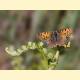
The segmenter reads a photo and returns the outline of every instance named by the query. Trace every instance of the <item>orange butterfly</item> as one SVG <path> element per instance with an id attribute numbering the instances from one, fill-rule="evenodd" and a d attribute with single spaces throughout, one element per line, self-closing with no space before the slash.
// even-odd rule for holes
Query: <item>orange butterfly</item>
<path id="1" fill-rule="evenodd" d="M 61 29 L 56 31 L 50 32 L 42 32 L 37 35 L 37 38 L 48 45 L 50 47 L 62 46 L 67 47 L 71 44 L 70 43 L 71 36 L 73 32 L 71 28 L 64 28 L 66 29 Z"/>

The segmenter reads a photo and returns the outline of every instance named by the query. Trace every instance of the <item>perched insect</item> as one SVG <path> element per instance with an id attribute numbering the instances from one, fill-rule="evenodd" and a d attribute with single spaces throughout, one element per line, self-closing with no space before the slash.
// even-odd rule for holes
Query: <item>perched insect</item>
<path id="1" fill-rule="evenodd" d="M 61 29 L 56 31 L 50 32 L 42 32 L 37 35 L 37 38 L 43 42 L 43 43 L 47 44 L 48 47 L 53 47 L 60 46 L 69 47 L 70 45 L 70 41 L 72 34 L 72 29 L 70 28 L 64 28 L 66 29 Z"/>

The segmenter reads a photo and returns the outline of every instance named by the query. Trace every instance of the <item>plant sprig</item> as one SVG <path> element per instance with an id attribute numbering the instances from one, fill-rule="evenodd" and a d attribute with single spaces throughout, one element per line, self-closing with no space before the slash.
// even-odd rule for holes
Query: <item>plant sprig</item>
<path id="1" fill-rule="evenodd" d="M 45 69 L 54 69 L 56 66 L 58 62 L 59 55 L 59 51 L 56 51 L 56 54 L 53 48 L 44 47 L 44 44 L 41 42 L 36 43 L 38 42 L 28 42 L 27 44 L 23 45 L 20 47 L 16 49 L 15 48 L 14 46 L 10 46 L 5 48 L 5 50 L 9 55 L 14 56 L 14 59 L 16 56 L 20 56 L 20 55 L 24 53 L 22 52 L 28 52 L 30 50 L 31 51 L 32 50 L 34 54 L 35 49 L 37 52 L 38 50 L 38 52 L 41 56 L 43 59 L 41 63 L 42 66 L 43 64 L 45 67 Z M 20 66 L 20 62 L 18 65 Z M 48 61 L 51 60 L 50 62 Z M 35 53 L 35 55 L 36 55 L 36 54 Z M 14 62 L 14 61 L 13 60 L 13 62 Z M 48 64 L 48 62 L 49 62 L 49 63 Z M 46 64 L 44 64 L 44 63 L 45 63 Z M 20 69 L 20 68 L 19 67 L 19 69 Z"/>

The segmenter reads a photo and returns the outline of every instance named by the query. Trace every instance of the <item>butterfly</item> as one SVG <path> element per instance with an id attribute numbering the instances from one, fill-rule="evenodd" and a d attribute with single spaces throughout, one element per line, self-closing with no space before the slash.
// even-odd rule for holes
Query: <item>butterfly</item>
<path id="1" fill-rule="evenodd" d="M 71 37 L 73 32 L 71 28 L 62 28 L 64 29 L 55 30 L 57 31 L 47 32 L 42 32 L 37 34 L 37 38 L 49 47 L 54 47 L 61 46 L 66 47 L 70 47 L 70 43 Z"/>

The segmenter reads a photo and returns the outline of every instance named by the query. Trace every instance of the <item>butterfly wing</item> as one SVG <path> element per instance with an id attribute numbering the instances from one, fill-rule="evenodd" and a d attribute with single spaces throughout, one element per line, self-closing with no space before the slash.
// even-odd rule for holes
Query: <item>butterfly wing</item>
<path id="1" fill-rule="evenodd" d="M 69 47 L 70 45 L 70 41 L 72 33 L 72 29 L 70 28 L 65 28 L 67 29 L 63 29 L 56 31 L 54 31 L 52 35 L 50 40 L 49 41 L 49 46 L 54 47 L 58 46 Z"/>
<path id="2" fill-rule="evenodd" d="M 43 43 L 48 45 L 48 43 L 51 38 L 52 32 L 40 32 L 42 33 L 38 33 L 37 38 L 38 39 L 42 41 Z"/>
<path id="3" fill-rule="evenodd" d="M 70 46 L 71 37 L 73 32 L 71 28 L 68 28 L 60 30 L 61 41 L 65 43 L 62 45 L 67 47 L 69 45 Z"/>

